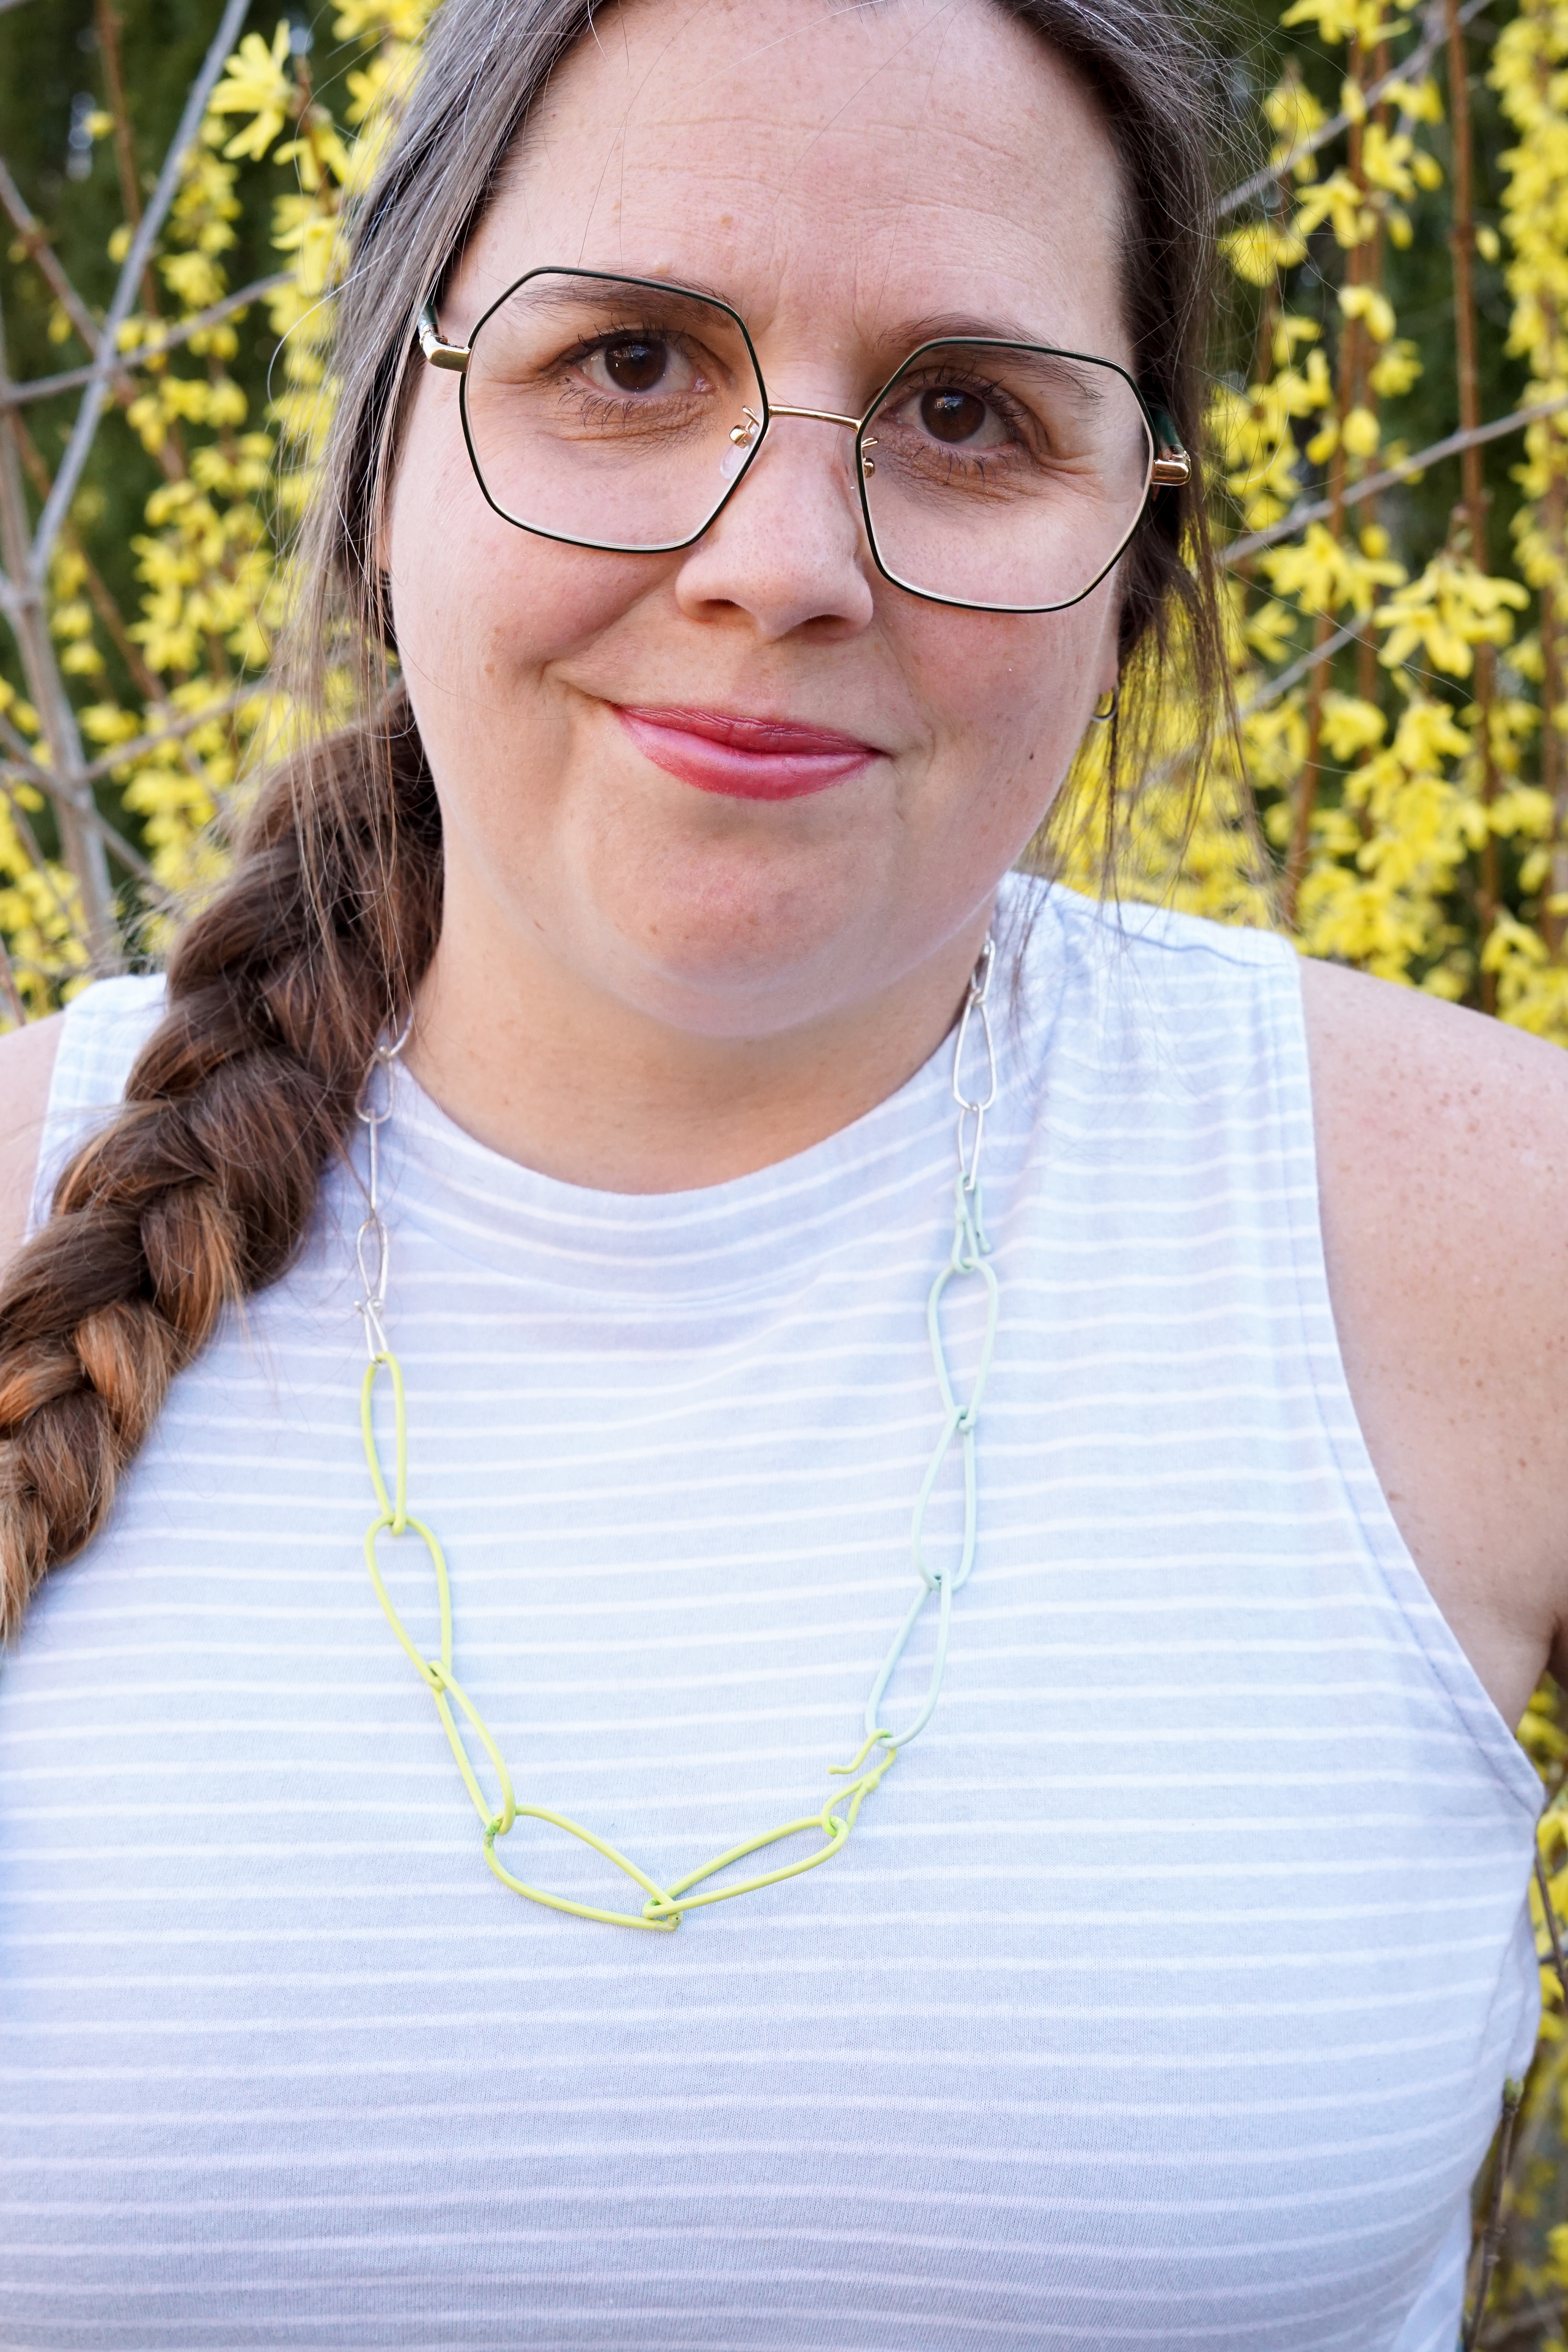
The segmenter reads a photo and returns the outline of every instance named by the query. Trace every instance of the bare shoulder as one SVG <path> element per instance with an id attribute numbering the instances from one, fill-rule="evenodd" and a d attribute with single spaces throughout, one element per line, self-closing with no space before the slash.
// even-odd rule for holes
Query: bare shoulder
<path id="1" fill-rule="evenodd" d="M 22 1240 L 36 1173 L 41 1135 L 64 1016 L 56 1015 L 0 1036 L 0 1271 Z"/>
<path id="2" fill-rule="evenodd" d="M 1568 1166 L 1568 1053 L 1517 1029 L 1423 993 L 1310 959 L 1301 967 L 1315 1089 L 1322 1114 L 1346 1124 L 1346 1142 L 1358 1132 L 1385 1140 L 1394 1133 L 1417 1134 L 1432 1156 L 1458 1153 L 1474 1176 L 1529 1175 L 1544 1183 L 1560 1182 Z"/>
<path id="3" fill-rule="evenodd" d="M 1416 1560 L 1499 1706 L 1514 1720 L 1568 1610 L 1568 1052 L 1422 993 L 1311 962 L 1303 976 L 1329 1280 L 1347 1373 L 1375 1464 Z"/>

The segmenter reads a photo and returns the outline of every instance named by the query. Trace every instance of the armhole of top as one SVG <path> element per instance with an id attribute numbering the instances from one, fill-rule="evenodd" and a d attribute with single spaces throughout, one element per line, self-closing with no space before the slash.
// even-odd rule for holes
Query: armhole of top
<path id="1" fill-rule="evenodd" d="M 1429 1589 L 1399 1528 L 1370 1454 L 1345 1368 L 1327 1276 L 1311 1062 L 1299 951 L 1281 940 L 1282 957 L 1267 994 L 1281 1115 L 1288 1116 L 1293 1093 L 1305 1107 L 1311 1182 L 1301 1187 L 1289 1223 L 1302 1346 L 1323 1438 L 1336 1463 L 1373 1564 L 1447 1703 L 1507 1794 L 1522 1805 L 1532 1823 L 1540 1814 L 1543 1793 L 1538 1776 Z"/>
<path id="2" fill-rule="evenodd" d="M 165 983 L 161 974 L 118 977 L 92 984 L 67 1006 L 50 1080 L 26 1230 L 29 1237 L 47 1220 L 56 1182 L 73 1152 L 111 1118 L 123 1099 L 126 1082 L 136 1057 L 162 1016 Z"/>

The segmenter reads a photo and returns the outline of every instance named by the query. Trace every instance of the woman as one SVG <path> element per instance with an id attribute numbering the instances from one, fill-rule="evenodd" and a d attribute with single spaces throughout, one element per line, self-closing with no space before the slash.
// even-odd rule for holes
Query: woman
<path id="1" fill-rule="evenodd" d="M 264 793 L 234 879 L 155 980 L 115 981 L 5 1048 L 14 1208 L 66 1171 L 0 1308 L 9 1654 L 0 1702 L 6 2178 L 0 2340 L 34 2347 L 1362 2347 L 1448 2352 L 1460 2309 L 1469 2187 L 1537 2015 L 1525 1902 L 1538 1786 L 1510 1734 L 1563 1620 L 1564 1065 L 1546 1047 L 1237 931 L 1097 907 L 1008 879 L 1097 717 L 1129 748 L 1178 599 L 1188 642 L 1213 646 L 1213 592 L 1180 568 L 1199 390 L 1207 75 L 1177 23 L 1140 0 L 625 6 L 591 23 L 576 0 L 446 0 L 419 93 L 363 215 L 340 330 L 341 395 L 312 551 L 314 682 L 395 634 L 399 689 Z M 447 1547 L 449 1633 L 422 1525 Z"/>

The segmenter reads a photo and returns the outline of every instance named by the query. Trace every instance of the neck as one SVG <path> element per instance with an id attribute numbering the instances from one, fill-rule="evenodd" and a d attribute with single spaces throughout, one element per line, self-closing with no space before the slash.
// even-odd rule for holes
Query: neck
<path id="1" fill-rule="evenodd" d="M 477 1141 L 540 1173 L 594 1189 L 632 1193 L 702 1189 L 781 1161 L 839 1131 L 895 1092 L 929 1057 L 955 1022 L 990 918 L 988 903 L 935 951 L 879 992 L 760 1034 L 712 1035 L 662 1019 L 589 980 L 548 948 L 510 936 L 500 954 L 490 926 L 471 921 L 449 904 L 439 948 L 419 992 L 406 1063 L 442 1109 Z"/>

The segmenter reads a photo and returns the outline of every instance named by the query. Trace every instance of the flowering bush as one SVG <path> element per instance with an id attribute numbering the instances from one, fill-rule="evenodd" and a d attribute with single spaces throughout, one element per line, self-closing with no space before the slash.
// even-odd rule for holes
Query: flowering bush
<path id="1" fill-rule="evenodd" d="M 1224 565 L 1236 732 L 1197 773 L 1198 714 L 1176 677 L 1151 715 L 1154 781 L 1109 823 L 1107 729 L 1092 729 L 1051 847 L 1073 883 L 1163 898 L 1224 920 L 1284 923 L 1303 948 L 1568 1040 L 1568 0 L 1497 0 L 1484 57 L 1462 28 L 1480 1 L 1435 0 L 1418 24 L 1373 0 L 1293 0 L 1281 17 L 1272 84 L 1260 97 L 1264 165 L 1226 201 L 1222 249 L 1233 290 L 1228 364 L 1214 375 L 1207 451 L 1214 530 Z M 331 400 L 328 329 L 344 210 L 371 173 L 434 0 L 341 0 L 332 30 L 348 53 L 329 104 L 289 25 L 215 44 L 185 141 L 148 202 L 110 240 L 121 287 L 104 319 L 82 304 L 8 176 L 14 264 L 38 271 L 57 341 L 86 349 L 84 407 L 105 398 L 158 472 L 133 548 L 137 597 L 124 611 L 105 583 L 98 500 L 69 446 L 54 478 L 0 374 L 0 553 L 13 646 L 0 667 L 0 1026 L 47 1011 L 119 956 L 153 950 L 172 911 L 219 875 L 246 779 L 289 722 L 265 680 L 270 643 L 288 595 L 287 530 L 307 490 Z M 1568 2227 L 1557 2168 L 1568 2074 L 1559 1983 L 1548 1965 L 1542 2045 L 1514 2137 L 1491 2318 L 1498 2341 L 1555 2347 L 1568 2282 Z M 1568 1732 L 1546 1687 L 1521 1731 L 1552 1792 L 1541 1850 L 1568 1899 Z M 1447 230 L 1453 269 L 1441 332 L 1400 330 L 1423 227 Z M 1482 416 L 1477 264 L 1502 272 L 1505 410 Z M 279 345 L 267 410 L 258 415 L 234 372 L 239 320 L 261 301 Z M 230 288 L 243 198 L 266 189 L 277 267 L 260 287 Z M 1506 123 L 1495 221 L 1478 209 L 1472 111 L 1479 95 Z M 82 135 L 131 137 L 118 87 Z M 1458 500 L 1439 511 L 1416 486 L 1457 463 Z M 1438 415 L 1436 445 L 1411 420 Z"/>

